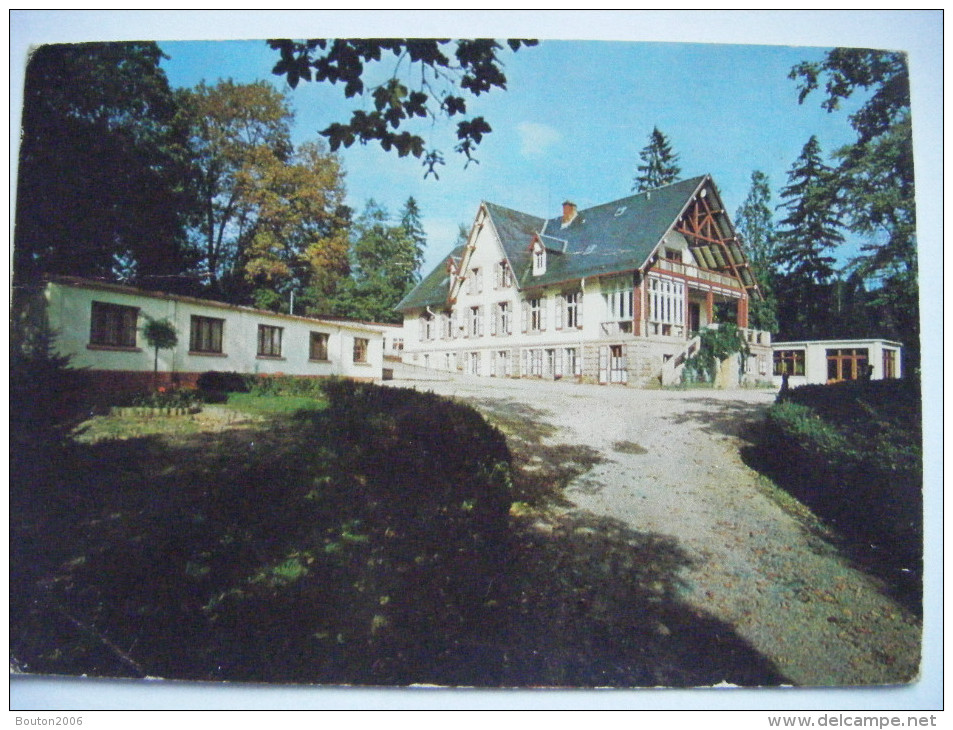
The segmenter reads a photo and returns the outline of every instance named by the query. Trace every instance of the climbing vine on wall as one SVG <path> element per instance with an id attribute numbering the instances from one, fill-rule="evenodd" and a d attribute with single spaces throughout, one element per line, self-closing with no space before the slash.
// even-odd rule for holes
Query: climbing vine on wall
<path id="1" fill-rule="evenodd" d="M 698 351 L 686 360 L 683 375 L 683 382 L 714 382 L 719 364 L 727 358 L 737 353 L 742 353 L 740 368 L 743 368 L 750 349 L 742 331 L 733 323 L 722 323 L 716 328 L 706 328 L 699 332 L 700 342 Z"/>

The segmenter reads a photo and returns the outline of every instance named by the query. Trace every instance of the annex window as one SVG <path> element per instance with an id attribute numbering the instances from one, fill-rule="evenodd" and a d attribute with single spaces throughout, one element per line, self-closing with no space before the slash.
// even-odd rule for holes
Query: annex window
<path id="1" fill-rule="evenodd" d="M 827 349 L 828 382 L 861 379 L 867 375 L 869 351 L 865 348 L 849 348 L 847 349 Z"/>
<path id="2" fill-rule="evenodd" d="M 885 379 L 892 379 L 898 377 L 897 362 L 897 351 L 892 349 L 887 349 L 885 348 L 882 353 L 882 377 Z"/>
<path id="3" fill-rule="evenodd" d="M 602 285 L 603 294 L 605 301 L 608 321 L 628 321 L 633 319 L 633 285 L 631 277 L 620 277 L 611 279 L 603 280 Z"/>
<path id="4" fill-rule="evenodd" d="M 353 361 L 356 363 L 366 363 L 368 360 L 368 348 L 369 340 L 366 338 L 359 338 L 355 337 L 353 347 Z"/>
<path id="5" fill-rule="evenodd" d="M 138 308 L 94 301 L 92 302 L 91 317 L 90 344 L 103 347 L 136 348 Z"/>
<path id="6" fill-rule="evenodd" d="M 189 351 L 195 353 L 219 354 L 223 353 L 223 340 L 224 320 L 222 319 L 193 315 L 190 324 L 190 340 Z"/>
<path id="7" fill-rule="evenodd" d="M 281 357 L 281 345 L 283 328 L 279 327 L 264 325 L 258 325 L 258 345 L 257 354 L 261 357 Z"/>
<path id="8" fill-rule="evenodd" d="M 309 357 L 312 360 L 326 361 L 329 359 L 328 352 L 329 334 L 320 332 L 310 332 Z M 395 349 L 396 345 L 398 341 L 394 341 Z"/>
<path id="9" fill-rule="evenodd" d="M 805 374 L 805 350 L 779 350 L 774 352 L 773 359 L 773 374 L 779 376 L 784 374 L 801 376 Z"/>

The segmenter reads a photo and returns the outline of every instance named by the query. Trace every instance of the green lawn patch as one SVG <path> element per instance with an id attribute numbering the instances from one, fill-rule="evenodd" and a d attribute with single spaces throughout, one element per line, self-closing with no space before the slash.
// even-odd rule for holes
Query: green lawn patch
<path id="1" fill-rule="evenodd" d="M 896 594 L 912 608 L 920 609 L 922 562 L 922 433 L 919 383 L 907 380 L 891 380 L 798 387 L 769 410 L 765 428 L 759 432 L 757 459 L 779 485 L 800 500 L 841 535 L 848 552 L 870 570 L 886 580 Z"/>
<path id="2" fill-rule="evenodd" d="M 264 395 L 249 393 L 230 393 L 222 406 L 229 409 L 246 413 L 267 415 L 290 414 L 304 410 L 322 410 L 328 406 L 325 398 L 311 396 L 279 395 Z"/>

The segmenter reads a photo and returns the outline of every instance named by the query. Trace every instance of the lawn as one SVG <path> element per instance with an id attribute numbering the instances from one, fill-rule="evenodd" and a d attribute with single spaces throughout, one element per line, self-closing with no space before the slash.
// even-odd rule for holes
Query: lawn
<path id="1" fill-rule="evenodd" d="M 414 391 L 330 382 L 321 398 L 242 394 L 191 418 L 103 416 L 88 420 L 64 440 L 22 437 L 11 454 L 11 665 L 15 671 L 180 679 L 390 685 L 416 683 L 479 686 L 689 686 L 727 681 L 739 684 L 777 684 L 783 677 L 727 626 L 680 601 L 678 575 L 689 559 L 670 538 L 634 532 L 618 521 L 573 513 L 560 506 L 561 484 L 591 467 L 593 461 L 579 445 L 544 444 L 529 414 L 501 414 L 509 439 L 469 406 Z"/>

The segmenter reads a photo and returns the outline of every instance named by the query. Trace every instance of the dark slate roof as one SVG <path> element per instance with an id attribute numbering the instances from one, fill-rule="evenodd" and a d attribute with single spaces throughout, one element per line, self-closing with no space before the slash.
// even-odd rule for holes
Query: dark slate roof
<path id="1" fill-rule="evenodd" d="M 561 216 L 546 220 L 490 203 L 485 203 L 490 219 L 521 289 L 612 273 L 636 270 L 643 266 L 657 245 L 708 176 L 700 176 L 576 212 L 576 218 L 563 229 Z M 398 309 L 442 305 L 446 303 L 449 284 L 445 259 L 398 305 Z M 547 250 L 547 269 L 544 275 L 533 277 L 530 244 L 537 234 Z M 463 250 L 462 246 L 451 253 L 451 257 L 461 257 Z"/>
<path id="2" fill-rule="evenodd" d="M 446 257 L 410 292 L 399 302 L 395 309 L 400 310 L 417 308 L 445 306 L 447 302 L 450 280 L 446 265 L 450 259 L 460 259 L 465 249 L 465 244 L 456 248 Z"/>
<path id="3" fill-rule="evenodd" d="M 547 250 L 546 274 L 533 277 L 530 265 L 517 270 L 520 286 L 537 286 L 641 268 L 706 177 L 701 176 L 583 210 L 578 211 L 576 218 L 563 229 L 561 215 L 546 221 L 540 239 Z"/>

